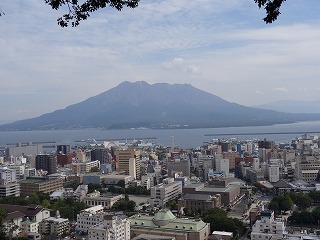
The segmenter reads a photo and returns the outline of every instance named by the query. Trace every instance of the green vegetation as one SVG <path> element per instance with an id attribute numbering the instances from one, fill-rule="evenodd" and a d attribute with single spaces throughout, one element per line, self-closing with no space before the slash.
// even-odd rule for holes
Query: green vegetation
<path id="1" fill-rule="evenodd" d="M 82 202 L 76 202 L 73 198 L 69 198 L 54 200 L 50 200 L 49 194 L 44 193 L 40 192 L 37 192 L 25 197 L 24 196 L 14 197 L 12 196 L 8 197 L 0 198 L 0 204 L 7 204 L 20 205 L 24 206 L 33 204 L 40 205 L 51 210 L 51 216 L 55 215 L 58 209 L 62 218 L 67 218 L 70 220 L 74 220 L 79 212 L 88 207 Z"/>
<path id="2" fill-rule="evenodd" d="M 242 222 L 239 219 L 233 218 L 228 217 L 226 212 L 222 209 L 218 208 L 213 208 L 203 215 L 202 218 L 204 222 L 210 223 L 211 232 L 214 231 L 224 231 L 233 232 L 234 238 L 237 239 L 242 235 L 245 229 Z"/>
<path id="3" fill-rule="evenodd" d="M 142 195 L 150 195 L 150 190 L 148 190 L 142 186 L 136 186 L 138 187 L 130 186 L 128 188 L 111 186 L 108 188 L 108 192 L 110 192 L 114 194 L 125 194 Z"/>
<path id="4" fill-rule="evenodd" d="M 131 200 L 129 200 L 129 198 L 127 194 L 126 194 L 124 199 L 121 199 L 116 202 L 112 207 L 112 209 L 117 210 L 133 212 L 134 211 L 136 206 L 136 202 L 135 202 Z"/>
<path id="5" fill-rule="evenodd" d="M 274 211 L 276 213 L 280 213 L 288 211 L 292 209 L 294 205 L 294 204 L 289 194 L 286 193 L 282 195 L 277 195 L 277 196 L 273 198 L 268 207 L 269 209 Z"/>
<path id="6" fill-rule="evenodd" d="M 34 193 L 33 193 L 28 196 L 21 196 L 17 197 L 11 196 L 0 198 L 0 204 L 7 204 L 18 205 L 22 205 L 24 206 L 33 204 L 38 205 L 42 205 L 43 201 L 45 200 L 49 200 L 49 194 L 44 193 L 40 192 L 36 192 Z"/>

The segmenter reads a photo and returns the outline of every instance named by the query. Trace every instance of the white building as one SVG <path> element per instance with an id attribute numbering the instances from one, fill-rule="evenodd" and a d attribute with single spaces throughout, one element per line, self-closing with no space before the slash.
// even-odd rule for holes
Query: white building
<path id="1" fill-rule="evenodd" d="M 280 179 L 280 159 L 271 159 L 269 160 L 268 171 L 268 177 L 270 182 L 278 182 Z"/>
<path id="2" fill-rule="evenodd" d="M 39 223 L 39 232 L 42 234 L 50 234 L 54 235 L 61 236 L 64 232 L 69 231 L 70 226 L 68 225 L 70 224 L 68 219 L 62 218 L 61 219 L 57 210 L 57 214 L 56 217 L 50 217 L 43 220 Z"/>
<path id="3" fill-rule="evenodd" d="M 251 240 L 267 240 L 271 238 L 271 237 L 275 237 L 277 239 L 281 239 L 286 238 L 287 234 L 287 232 L 283 221 L 278 221 L 274 219 L 274 212 L 272 211 L 262 211 L 261 214 L 261 220 L 257 220 L 253 226 L 252 225 Z"/>
<path id="4" fill-rule="evenodd" d="M 79 231 L 86 232 L 92 227 L 102 223 L 104 218 L 102 217 L 106 214 L 103 212 L 103 208 L 104 209 L 102 205 L 98 205 L 98 206 L 91 207 L 83 210 L 78 214 L 77 215 L 77 221 L 76 230 Z"/>
<path id="5" fill-rule="evenodd" d="M 220 172 L 224 172 L 226 177 L 227 176 L 229 175 L 229 159 L 218 158 L 217 157 L 215 161 L 216 165 L 216 171 Z"/>
<path id="6" fill-rule="evenodd" d="M 130 240 L 130 223 L 128 219 L 122 214 L 120 215 L 115 214 L 113 215 L 105 215 L 104 218 L 103 223 L 99 225 L 90 228 L 88 232 L 88 239 L 91 240 Z"/>
<path id="7" fill-rule="evenodd" d="M 259 158 L 253 158 L 252 166 L 253 170 L 255 170 L 256 171 L 260 169 L 260 162 Z"/>
<path id="8" fill-rule="evenodd" d="M 107 209 L 111 209 L 114 203 L 121 199 L 125 198 L 124 197 L 123 195 L 102 194 L 98 191 L 91 193 L 86 196 L 82 198 L 82 202 L 83 202 L 88 206 L 96 206 L 101 205 L 105 208 Z"/>
<path id="9" fill-rule="evenodd" d="M 153 182 L 153 178 L 152 180 L 151 177 L 147 175 L 142 175 L 141 178 L 141 185 L 147 189 L 147 190 L 150 189 L 151 185 L 151 179 Z"/>
<path id="10" fill-rule="evenodd" d="M 17 183 L 16 176 L 16 170 L 12 170 L 7 168 L 8 167 L 0 167 L 0 197 L 13 196 L 20 196 L 20 185 L 21 184 Z"/>
<path id="11" fill-rule="evenodd" d="M 28 168 L 24 170 L 24 176 L 25 178 L 30 177 L 32 177 L 37 176 L 37 172 L 36 168 Z"/>
<path id="12" fill-rule="evenodd" d="M 174 199 L 180 196 L 182 192 L 182 182 L 180 181 L 174 181 L 174 179 L 165 179 L 164 183 L 162 183 L 153 187 L 151 187 L 151 198 L 150 202 L 153 208 L 154 207 L 159 207 L 159 206 L 163 207 L 169 200 Z"/>

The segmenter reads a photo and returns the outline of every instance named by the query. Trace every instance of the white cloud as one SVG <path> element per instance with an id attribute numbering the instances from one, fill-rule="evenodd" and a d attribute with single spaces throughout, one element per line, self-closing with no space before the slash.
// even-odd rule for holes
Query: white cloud
<path id="1" fill-rule="evenodd" d="M 120 12 L 113 9 L 105 9 L 92 14 L 88 20 L 81 23 L 79 27 L 63 29 L 57 25 L 56 20 L 64 11 L 54 11 L 42 1 L 36 0 L 23 1 L 19 0 L 6 0 L 1 2 L 1 8 L 7 14 L 0 18 L 0 63 L 1 89 L 0 96 L 6 99 L 6 109 L 12 109 L 11 118 L 20 109 L 22 103 L 32 103 L 33 109 L 39 109 L 34 114 L 38 115 L 41 108 L 43 113 L 75 103 L 107 90 L 125 80 L 134 81 L 142 80 L 150 82 L 190 83 L 199 88 L 217 95 L 230 101 L 248 105 L 253 101 L 258 104 L 283 98 L 284 94 L 289 98 L 300 98 L 308 100 L 318 99 L 320 65 L 320 18 L 318 12 L 318 0 L 310 0 L 307 5 L 303 0 L 289 1 L 283 8 L 283 12 L 276 23 L 269 25 L 264 24 L 261 19 L 264 13 L 253 1 L 241 0 L 200 0 L 196 1 L 184 0 L 166 0 L 140 1 L 140 6 L 136 9 L 125 9 Z M 314 86 L 306 95 L 300 92 L 307 85 Z M 22 101 L 24 94 L 28 94 L 28 101 Z M 279 82 L 285 86 L 290 86 L 290 90 L 279 86 Z M 309 13 L 300 16 L 303 11 Z M 41 107 L 38 100 L 41 95 Z"/>
<path id="2" fill-rule="evenodd" d="M 272 89 L 277 92 L 283 93 L 287 93 L 290 91 L 285 87 L 280 87 Z"/>
<path id="3" fill-rule="evenodd" d="M 189 64 L 185 59 L 177 57 L 172 60 L 168 62 L 164 62 L 162 65 L 164 68 L 186 73 L 199 74 L 200 72 L 200 67 L 194 64 Z"/>

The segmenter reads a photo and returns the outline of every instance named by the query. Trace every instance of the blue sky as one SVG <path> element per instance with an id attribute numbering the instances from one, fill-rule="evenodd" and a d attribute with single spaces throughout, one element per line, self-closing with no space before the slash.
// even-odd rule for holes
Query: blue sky
<path id="1" fill-rule="evenodd" d="M 116 86 L 123 81 L 146 81 L 151 84 L 159 82 L 176 83 L 189 83 L 198 88 L 219 96 L 228 101 L 250 106 L 277 100 L 290 99 L 309 101 L 320 100 L 320 0 L 287 0 L 283 5 L 280 17 L 275 23 L 268 25 L 263 22 L 264 10 L 257 7 L 253 0 L 141 0 L 138 9 L 125 9 L 119 12 L 114 9 L 105 9 L 95 13 L 76 28 L 62 28 L 57 25 L 56 19 L 66 12 L 53 10 L 41 0 L 2 0 L 0 6 L 5 15 L 0 18 L 0 77 L 1 81 L 0 104 L 2 111 L 0 122 L 5 122 L 38 116 L 84 100 Z"/>

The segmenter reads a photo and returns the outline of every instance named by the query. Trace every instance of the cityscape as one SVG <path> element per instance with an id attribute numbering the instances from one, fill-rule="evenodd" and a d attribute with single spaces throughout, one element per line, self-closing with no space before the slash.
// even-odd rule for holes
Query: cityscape
<path id="1" fill-rule="evenodd" d="M 184 0 L 6 0 L 0 2 L 0 74 L 1 78 L 0 113 L 0 240 L 306 240 L 320 240 L 320 67 L 320 0 L 200 0 L 196 1 Z"/>
<path id="2" fill-rule="evenodd" d="M 320 158 L 320 138 L 316 135 L 304 134 L 287 143 L 277 143 L 270 139 L 240 141 L 235 138 L 226 139 L 214 139 L 197 148 L 187 149 L 175 147 L 173 140 L 171 146 L 166 147 L 141 139 L 126 141 L 87 141 L 75 146 L 56 144 L 54 150 L 45 148 L 45 143 L 19 143 L 9 146 L 2 152 L 0 172 L 1 179 L 0 192 L 0 207 L 3 212 L 2 221 L 4 234 L 11 238 L 24 237 L 28 239 L 136 239 L 173 239 L 177 240 L 236 239 L 318 239 L 319 232 L 320 210 Z"/>

